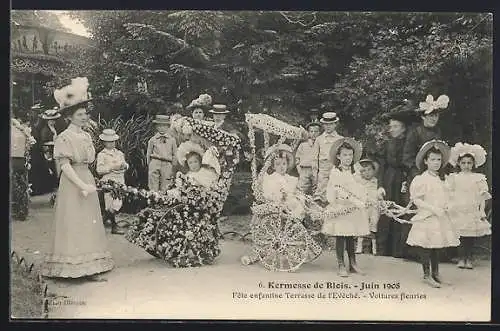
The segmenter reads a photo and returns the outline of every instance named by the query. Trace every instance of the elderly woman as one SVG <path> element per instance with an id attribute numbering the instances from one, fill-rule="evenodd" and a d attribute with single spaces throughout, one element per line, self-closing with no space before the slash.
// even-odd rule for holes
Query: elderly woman
<path id="1" fill-rule="evenodd" d="M 87 277 L 91 280 L 102 280 L 98 274 L 108 271 L 114 267 L 114 263 L 108 250 L 105 230 L 103 225 L 99 201 L 93 176 L 89 169 L 89 164 L 95 161 L 95 150 L 91 137 L 83 128 L 87 124 L 88 117 L 85 106 L 90 101 L 87 94 L 88 82 L 86 78 L 77 78 L 72 80 L 72 84 L 54 92 L 54 97 L 61 106 L 60 113 L 69 119 L 70 123 L 67 129 L 57 136 L 54 148 L 54 157 L 60 170 L 60 178 L 59 189 L 55 207 L 55 214 L 53 234 L 53 245 L 50 253 L 46 259 L 42 269 L 42 275 L 47 277 L 68 278 L 76 278 Z"/>
<path id="2" fill-rule="evenodd" d="M 403 150 L 407 132 L 407 128 L 418 119 L 415 109 L 414 103 L 408 101 L 397 107 L 383 117 L 387 121 L 390 138 L 386 140 L 382 147 L 376 151 L 372 157 L 377 160 L 380 166 L 378 173 L 378 181 L 385 191 L 385 199 L 392 201 L 400 205 L 405 206 L 408 202 L 406 191 L 406 181 L 408 170 L 403 163 Z M 406 240 L 405 231 L 403 231 L 404 225 L 396 222 L 384 215 L 381 215 L 378 225 L 377 237 L 378 251 L 379 255 L 398 257 L 402 258 Z"/>

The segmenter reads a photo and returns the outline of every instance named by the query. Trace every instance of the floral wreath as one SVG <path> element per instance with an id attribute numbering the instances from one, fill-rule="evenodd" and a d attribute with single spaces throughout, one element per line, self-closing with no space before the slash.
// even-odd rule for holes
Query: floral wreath
<path id="1" fill-rule="evenodd" d="M 24 154 L 25 163 L 24 165 L 25 169 L 29 171 L 31 168 L 31 156 L 30 152 L 32 147 L 36 142 L 36 140 L 31 134 L 31 128 L 28 126 L 20 123 L 18 119 L 12 118 L 11 121 L 12 125 L 24 134 L 26 138 L 25 147 L 25 156 Z M 32 191 L 31 184 L 28 183 L 26 190 L 26 194 L 28 198 L 27 204 L 29 201 L 29 197 Z"/>
<path id="2" fill-rule="evenodd" d="M 98 189 L 111 193 L 113 197 L 123 199 L 130 199 L 145 208 L 139 213 L 139 219 L 132 224 L 126 235 L 126 239 L 144 249 L 149 253 L 164 260 L 175 267 L 190 267 L 211 264 L 220 253 L 218 226 L 217 222 L 228 195 L 237 161 L 238 151 L 241 147 L 239 138 L 227 133 L 223 132 L 191 118 L 181 117 L 172 122 L 173 130 L 181 130 L 186 126 L 191 127 L 194 133 L 212 142 L 218 151 L 221 175 L 217 183 L 208 190 L 200 186 L 190 177 L 178 172 L 174 184 L 175 188 L 165 194 L 136 188 L 110 181 L 98 181 Z"/>

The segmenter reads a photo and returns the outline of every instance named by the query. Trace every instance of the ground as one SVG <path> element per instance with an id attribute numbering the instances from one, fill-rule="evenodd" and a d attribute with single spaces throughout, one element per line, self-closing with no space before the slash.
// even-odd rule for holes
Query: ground
<path id="1" fill-rule="evenodd" d="M 441 264 L 441 273 L 450 284 L 439 289 L 428 288 L 421 280 L 421 268 L 417 263 L 386 257 L 382 257 L 365 254 L 359 256 L 359 264 L 368 275 L 362 276 L 354 275 L 346 279 L 337 277 L 333 252 L 326 251 L 316 260 L 293 273 L 270 272 L 258 264 L 247 266 L 241 265 L 240 259 L 250 248 L 249 244 L 236 239 L 222 241 L 222 252 L 215 265 L 189 269 L 175 269 L 152 257 L 120 236 L 108 234 L 109 246 L 117 267 L 105 275 L 106 282 L 60 281 L 47 280 L 50 291 L 59 296 L 51 302 L 49 318 L 151 318 L 174 319 L 253 319 L 396 320 L 487 321 L 490 317 L 491 262 L 485 260 L 478 261 L 475 270 L 462 270 L 451 264 Z M 12 221 L 12 250 L 39 266 L 43 255 L 50 247 L 50 228 L 54 211 L 49 205 L 47 196 L 33 198 L 29 218 L 26 222 Z M 317 298 L 319 291 L 327 295 L 335 290 L 314 288 L 314 284 L 325 284 L 329 282 L 353 288 L 335 291 L 342 294 L 360 293 L 360 298 Z M 269 282 L 311 284 L 313 289 L 269 289 Z M 237 231 L 244 232 L 239 218 L 230 217 L 223 221 L 223 231 L 231 228 L 231 222 L 240 224 Z M 355 291 L 353 285 L 377 283 L 381 288 L 373 290 L 360 291 L 359 286 Z M 397 299 L 370 299 L 370 293 L 397 294 Z M 280 294 L 285 297 L 257 299 L 248 296 L 259 293 Z M 286 298 L 286 293 L 314 294 L 316 298 Z M 384 283 L 399 283 L 399 289 L 386 290 L 382 288 Z M 402 293 L 411 294 L 419 298 L 400 300 Z"/>

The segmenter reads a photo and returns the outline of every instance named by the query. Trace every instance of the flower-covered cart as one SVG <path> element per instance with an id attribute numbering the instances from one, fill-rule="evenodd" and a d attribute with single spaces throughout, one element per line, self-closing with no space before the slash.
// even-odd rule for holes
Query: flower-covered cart
<path id="1" fill-rule="evenodd" d="M 302 128 L 293 126 L 266 114 L 247 114 L 246 119 L 249 129 L 248 133 L 253 157 L 251 165 L 252 175 L 252 188 L 255 200 L 252 209 L 251 231 L 252 245 L 250 254 L 242 257 L 242 263 L 246 265 L 259 262 L 267 269 L 275 271 L 295 271 L 303 264 L 317 258 L 322 252 L 322 248 L 314 238 L 317 228 L 310 226 L 314 221 L 309 217 L 305 219 L 299 219 L 287 210 L 285 206 L 268 201 L 263 197 L 262 188 L 263 177 L 271 164 L 271 160 L 267 160 L 259 171 L 257 167 L 257 162 L 256 131 L 262 132 L 264 145 L 262 150 L 266 151 L 276 145 L 287 143 L 295 150 L 301 140 L 305 138 L 308 133 Z"/>
<path id="2" fill-rule="evenodd" d="M 234 172 L 238 159 L 241 142 L 239 138 L 231 134 L 214 128 L 209 124 L 189 118 L 183 117 L 172 120 L 172 128 L 179 134 L 188 131 L 192 132 L 203 146 L 215 146 L 218 152 L 221 174 L 216 184 L 208 189 L 196 184 L 191 178 L 179 172 L 176 176 L 174 187 L 165 194 L 144 190 L 140 190 L 111 182 L 100 183 L 100 188 L 124 199 L 135 199 L 146 207 L 140 212 L 136 221 L 132 223 L 126 235 L 126 239 L 142 248 L 150 254 L 165 261 L 175 267 L 191 267 L 212 264 L 220 253 L 218 221 L 229 192 Z"/>

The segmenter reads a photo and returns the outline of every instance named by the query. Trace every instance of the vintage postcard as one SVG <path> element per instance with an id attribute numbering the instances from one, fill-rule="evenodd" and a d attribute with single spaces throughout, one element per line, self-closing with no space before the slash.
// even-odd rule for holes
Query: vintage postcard
<path id="1" fill-rule="evenodd" d="M 492 122 L 493 14 L 485 13 L 273 11 L 17 10 L 11 11 L 11 319 L 172 319 L 372 321 L 491 321 Z"/>

